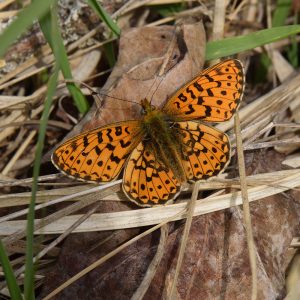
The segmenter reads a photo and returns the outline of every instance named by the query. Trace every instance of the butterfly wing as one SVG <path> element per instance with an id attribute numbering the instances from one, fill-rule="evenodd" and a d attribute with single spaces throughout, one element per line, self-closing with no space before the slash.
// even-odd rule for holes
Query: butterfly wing
<path id="1" fill-rule="evenodd" d="M 212 127 L 193 121 L 186 121 L 182 122 L 176 122 L 174 125 L 174 130 L 178 130 L 180 135 L 182 136 L 182 141 L 183 163 L 187 179 L 193 181 L 201 179 L 206 179 L 210 177 L 218 175 L 226 166 L 230 159 L 230 143 L 227 135 L 220 131 Z"/>
<path id="2" fill-rule="evenodd" d="M 236 110 L 242 97 L 244 86 L 244 73 L 242 63 L 238 60 L 228 59 L 205 70 L 197 77 L 183 87 L 170 98 L 163 108 L 163 111 L 167 114 L 178 118 L 182 120 L 202 119 L 202 120 L 210 122 L 221 122 L 230 119 Z"/>
<path id="3" fill-rule="evenodd" d="M 149 206 L 157 204 L 165 204 L 176 196 L 180 189 L 180 184 L 174 176 L 173 172 L 164 166 L 164 164 L 159 161 L 151 147 L 151 144 L 146 141 L 141 141 L 133 151 L 129 158 L 125 168 L 123 182 L 123 190 L 130 199 L 139 205 L 144 206 Z"/>
<path id="4" fill-rule="evenodd" d="M 119 174 L 127 158 L 131 152 L 141 140 L 140 125 L 140 121 L 125 121 L 94 129 L 70 139 L 58 147 L 54 152 L 52 156 L 52 161 L 55 166 L 66 175 L 87 181 L 106 182 L 115 179 Z"/>

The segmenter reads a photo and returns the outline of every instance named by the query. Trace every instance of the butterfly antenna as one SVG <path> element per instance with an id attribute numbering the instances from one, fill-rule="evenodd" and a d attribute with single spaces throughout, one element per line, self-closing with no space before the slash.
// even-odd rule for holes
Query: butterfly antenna
<path id="1" fill-rule="evenodd" d="M 98 98 L 100 104 L 102 101 L 102 99 L 98 96 L 103 96 L 115 99 L 120 101 L 142 105 L 138 102 L 134 101 L 121 98 L 120 98 L 113 96 L 107 95 L 109 94 L 101 93 L 99 92 L 94 90 L 94 88 L 93 88 L 87 84 L 86 83 L 75 80 L 65 80 L 66 83 L 77 83 L 85 87 L 89 90 L 90 90 L 91 94 L 92 95 L 96 95 Z"/>
<path id="2" fill-rule="evenodd" d="M 127 100 L 127 99 L 120 98 L 113 96 L 108 95 L 108 94 L 96 92 L 95 91 L 93 92 L 99 95 L 107 97 L 121 101 L 131 103 L 137 104 L 141 106 L 141 104 L 139 102 L 131 100 Z"/>
<path id="3" fill-rule="evenodd" d="M 161 78 L 155 89 L 152 94 L 150 101 L 150 103 L 151 103 L 154 97 L 154 96 L 159 88 L 162 82 L 163 82 L 164 76 L 161 76 Z M 158 79 L 158 77 L 156 77 L 154 82 L 156 82 L 156 79 Z M 153 86 L 154 85 L 152 85 L 151 90 Z"/>
<path id="4" fill-rule="evenodd" d="M 160 77 L 161 77 L 161 79 L 153 93 L 151 97 L 150 102 L 151 103 L 155 94 L 159 88 L 165 77 L 167 72 L 174 66 L 172 66 L 167 69 L 167 65 L 171 59 L 176 59 L 177 57 L 177 55 L 176 55 L 172 57 L 176 44 L 177 39 L 176 36 L 177 31 L 178 33 L 178 29 L 177 27 L 174 31 L 174 33 L 171 40 L 167 51 L 164 57 L 163 63 L 158 74 L 158 77 L 156 77 L 154 83 L 155 83 L 157 78 Z M 151 90 L 153 86 L 152 84 L 151 88 Z"/>
<path id="5" fill-rule="evenodd" d="M 150 100 L 150 104 L 152 101 L 154 96 L 162 83 L 166 75 L 167 74 L 162 74 L 164 75 L 157 75 L 162 78 L 161 79 L 153 93 Z M 166 73 L 168 72 L 176 66 L 177 65 L 172 65 L 174 66 L 171 66 L 168 68 Z M 156 79 L 158 78 L 157 76 Z"/>
<path id="6" fill-rule="evenodd" d="M 148 91 L 145 98 L 148 99 L 148 96 L 152 89 L 155 84 L 156 84 L 157 77 L 155 74 L 155 80 L 154 78 L 153 82 Z M 153 97 L 153 94 L 152 95 Z M 152 97 L 151 98 L 152 100 Z"/>

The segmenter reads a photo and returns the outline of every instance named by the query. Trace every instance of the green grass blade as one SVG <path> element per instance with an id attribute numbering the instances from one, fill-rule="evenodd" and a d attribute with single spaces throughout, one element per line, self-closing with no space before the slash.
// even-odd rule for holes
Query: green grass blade
<path id="1" fill-rule="evenodd" d="M 293 35 L 291 38 L 291 44 L 288 50 L 287 51 L 287 55 L 289 59 L 289 60 L 293 66 L 293 67 L 297 68 L 299 65 L 299 61 L 298 56 L 299 50 L 298 43 L 296 37 L 296 35 Z M 297 12 L 295 12 L 294 19 L 294 24 L 298 24 L 298 16 Z"/>
<path id="2" fill-rule="evenodd" d="M 287 55 L 289 60 L 293 67 L 297 68 L 299 66 L 299 62 L 298 55 L 299 54 L 298 47 L 298 43 L 295 35 L 294 34 L 291 38 L 291 45 L 287 52 Z"/>
<path id="3" fill-rule="evenodd" d="M 291 9 L 292 0 L 278 0 L 276 6 L 273 16 L 272 21 L 272 27 L 276 27 L 284 25 L 287 18 Z"/>
<path id="4" fill-rule="evenodd" d="M 27 218 L 26 254 L 25 270 L 24 289 L 25 300 L 29 300 L 34 299 L 34 268 L 33 257 L 34 235 L 35 201 L 36 203 L 37 184 L 40 168 L 41 160 L 45 137 L 47 124 L 53 97 L 54 97 L 58 80 L 58 75 L 61 68 L 60 64 L 60 60 L 57 60 L 55 66 L 54 73 L 49 79 L 46 99 L 41 119 L 36 150 L 33 170 L 33 174 L 32 195 Z M 47 22 L 47 26 L 42 28 L 47 31 L 47 37 L 49 37 L 53 46 L 53 51 L 57 57 L 60 50 L 57 40 L 57 36 L 61 36 L 57 27 L 57 22 L 52 21 L 57 17 L 56 12 L 56 5 L 51 8 L 50 13 L 45 16 L 42 22 L 43 22 Z"/>
<path id="5" fill-rule="evenodd" d="M 32 3 L 20 11 L 16 20 L 11 23 L 3 32 L 0 36 L 0 42 L 1 40 L 0 49 L 0 57 L 2 57 L 7 49 L 33 22 L 40 17 L 46 14 L 49 9 L 50 5 L 54 3 L 57 0 L 44 0 L 42 1 L 37 1 Z"/>
<path id="6" fill-rule="evenodd" d="M 96 0 L 88 0 L 88 3 L 92 8 L 98 15 L 105 24 L 110 28 L 112 32 L 118 36 L 120 36 L 121 31 L 117 24 L 116 24 L 110 16 L 102 7 Z"/>
<path id="7" fill-rule="evenodd" d="M 286 26 L 276 27 L 259 31 L 242 36 L 235 37 L 231 38 L 227 38 L 222 40 L 208 42 L 206 48 L 206 60 L 216 59 L 221 57 L 228 56 L 258 47 L 266 44 L 271 43 L 276 41 L 298 33 L 300 32 L 300 25 L 290 25 Z"/>
<path id="8" fill-rule="evenodd" d="M 35 213 L 34 209 L 35 205 L 36 195 L 38 185 L 37 184 L 37 180 L 39 175 L 42 153 L 45 137 L 47 124 L 53 97 L 54 97 L 58 79 L 59 67 L 56 65 L 54 72 L 49 80 L 47 94 L 43 113 L 41 119 L 39 131 L 38 138 L 37 146 L 35 154 L 35 161 L 34 163 L 33 174 L 32 195 L 27 218 L 27 229 L 26 248 L 25 279 L 24 284 L 25 300 L 34 299 L 34 275 L 33 254 L 34 232 L 34 221 Z"/>
<path id="9" fill-rule="evenodd" d="M 260 64 L 256 67 L 258 68 L 258 72 L 255 72 L 254 77 L 254 83 L 257 84 L 261 83 L 265 81 L 267 77 L 269 68 L 272 63 L 272 62 L 269 56 L 264 52 L 260 54 Z"/>
<path id="10" fill-rule="evenodd" d="M 54 46 L 52 38 L 52 22 L 51 11 L 51 7 L 50 9 L 43 17 L 39 18 L 39 24 L 45 38 L 49 44 L 52 49 L 53 49 Z M 38 0 L 33 0 L 36 1 L 40 1 Z"/>
<path id="11" fill-rule="evenodd" d="M 114 67 L 115 63 L 116 65 L 116 60 L 114 51 L 113 42 L 112 42 L 105 44 L 103 47 L 105 55 L 107 59 L 108 63 L 110 67 L 110 68 Z"/>
<path id="12" fill-rule="evenodd" d="M 23 300 L 22 296 L 21 291 L 18 285 L 11 266 L 10 262 L 3 245 L 2 241 L 0 239 L 0 261 L 5 277 L 10 295 L 11 299 L 14 300 Z"/>
<path id="13" fill-rule="evenodd" d="M 52 47 L 56 61 L 58 61 L 62 72 L 65 79 L 69 80 L 73 79 L 69 62 L 66 50 L 61 35 L 57 18 L 57 12 L 56 5 L 54 5 L 51 10 L 51 16 L 45 19 L 40 20 L 42 29 L 44 33 L 47 40 Z M 72 96 L 77 107 L 80 112 L 83 113 L 87 112 L 89 106 L 87 101 L 85 97 L 79 88 L 75 83 L 70 82 L 66 84 L 69 91 Z M 49 34 L 49 27 L 51 27 L 53 30 L 52 34 Z M 51 26 L 49 26 L 50 22 Z"/>
<path id="14" fill-rule="evenodd" d="M 186 8 L 186 4 L 183 0 L 181 3 L 175 3 L 165 4 L 149 5 L 149 8 L 155 12 L 156 12 L 162 16 L 162 17 L 166 17 L 173 16 L 177 13 L 181 12 L 182 11 Z"/>
<path id="15" fill-rule="evenodd" d="M 287 17 L 290 9 L 291 4 L 291 0 L 277 0 L 277 2 L 275 10 L 272 17 L 272 27 L 284 26 Z M 268 71 L 269 68 L 273 61 L 269 58 L 268 53 L 264 52 L 260 54 L 260 63 L 259 70 L 260 71 L 255 74 L 255 79 L 257 83 L 265 81 L 266 77 L 267 77 Z"/>

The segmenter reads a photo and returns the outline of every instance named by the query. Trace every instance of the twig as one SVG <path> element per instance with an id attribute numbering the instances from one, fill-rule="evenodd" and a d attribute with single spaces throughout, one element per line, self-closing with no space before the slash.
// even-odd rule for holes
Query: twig
<path id="1" fill-rule="evenodd" d="M 190 229 L 191 227 L 193 217 L 199 188 L 201 181 L 197 181 L 194 186 L 192 195 L 189 207 L 188 206 L 188 211 L 186 221 L 180 246 L 176 267 L 174 276 L 170 293 L 168 297 L 170 300 L 174 299 L 174 294 L 178 279 L 179 274 L 182 264 L 184 256 Z"/>
<path id="2" fill-rule="evenodd" d="M 169 227 L 167 223 L 160 228 L 161 232 L 159 244 L 155 256 L 148 267 L 147 271 L 144 277 L 142 282 L 131 298 L 131 300 L 136 300 L 143 299 L 144 296 L 147 291 L 156 272 L 165 250 L 166 242 L 167 240 Z"/>
<path id="3" fill-rule="evenodd" d="M 36 131 L 31 131 L 23 143 L 18 149 L 15 153 L 14 155 L 5 167 L 1 173 L 3 174 L 1 175 L 7 175 L 12 168 L 16 162 L 18 160 L 25 150 L 36 134 Z"/>

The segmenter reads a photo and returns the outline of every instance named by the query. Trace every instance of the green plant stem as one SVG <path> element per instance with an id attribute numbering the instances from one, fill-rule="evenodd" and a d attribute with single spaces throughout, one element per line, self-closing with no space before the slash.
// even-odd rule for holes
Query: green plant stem
<path id="1" fill-rule="evenodd" d="M 261 30 L 256 32 L 241 36 L 214 41 L 207 43 L 206 50 L 206 60 L 210 60 L 222 57 L 231 55 L 255 48 L 287 37 L 296 34 L 300 32 L 300 25 L 287 25 L 289 26 L 284 26 Z"/>
<path id="2" fill-rule="evenodd" d="M 10 262 L 3 245 L 2 241 L 0 239 L 0 262 L 3 269 L 3 270 L 7 284 L 11 299 L 14 300 L 22 300 L 22 296 L 21 291 L 17 283 L 17 281 L 14 275 Z"/>
<path id="3" fill-rule="evenodd" d="M 121 30 L 111 17 L 102 7 L 96 0 L 89 0 L 87 1 L 90 6 L 91 6 L 101 19 L 111 30 L 115 35 L 120 36 Z"/>
<path id="4" fill-rule="evenodd" d="M 41 118 L 41 122 L 39 130 L 37 146 L 35 156 L 35 161 L 34 163 L 33 174 L 32 195 L 27 218 L 27 227 L 26 250 L 25 277 L 24 286 L 24 295 L 26 300 L 34 299 L 34 275 L 33 254 L 34 232 L 35 205 L 36 199 L 36 194 L 38 186 L 37 181 L 39 175 L 40 169 L 41 160 L 45 137 L 47 124 L 53 97 L 55 93 L 56 88 L 58 79 L 59 67 L 57 63 L 54 70 L 54 72 L 49 80 L 48 87 L 48 92 L 43 113 Z"/>

